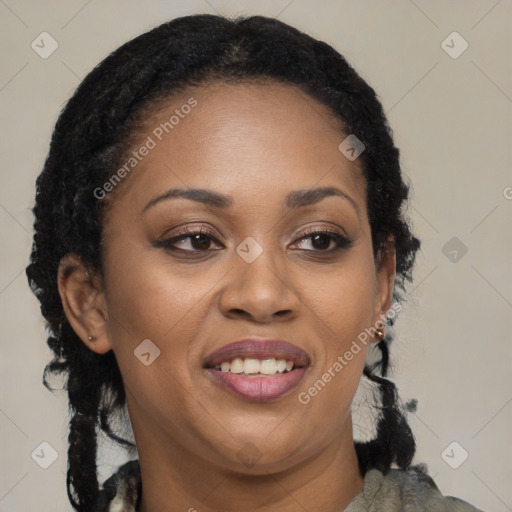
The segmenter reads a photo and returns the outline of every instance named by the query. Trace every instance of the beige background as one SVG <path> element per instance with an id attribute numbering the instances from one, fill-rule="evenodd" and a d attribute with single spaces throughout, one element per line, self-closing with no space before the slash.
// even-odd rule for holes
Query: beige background
<path id="1" fill-rule="evenodd" d="M 85 74 L 109 52 L 127 40 L 170 18 L 191 13 L 258 13 L 277 17 L 335 46 L 374 87 L 382 99 L 402 155 L 403 167 L 412 184 L 412 207 L 410 211 L 416 232 L 423 244 L 408 302 L 396 327 L 397 339 L 394 345 L 394 374 L 404 401 L 414 397 L 419 400 L 418 411 L 409 418 L 418 440 L 417 461 L 425 461 L 443 493 L 462 497 L 486 511 L 512 511 L 510 476 L 512 452 L 511 320 L 512 306 L 512 216 L 511 123 L 512 101 L 511 38 L 512 1 L 341 0 L 221 1 L 72 1 L 0 0 L 0 38 L 2 45 L 0 75 L 0 107 L 2 116 L 0 210 L 1 241 L 0 302 L 2 340 L 0 419 L 2 447 L 2 475 L 0 479 L 0 511 L 71 511 L 65 492 L 67 404 L 61 391 L 53 395 L 41 385 L 42 369 L 50 357 L 37 302 L 28 289 L 24 273 L 30 247 L 34 182 L 44 162 L 51 131 L 61 108 Z M 30 46 L 43 30 L 49 32 L 60 46 L 51 56 L 44 60 Z M 30 455 L 44 440 L 58 452 L 58 459 L 47 469 L 40 468 Z M 450 57 L 440 44 L 456 30 L 470 46 L 457 58 Z M 446 256 L 454 247 L 444 245 L 455 236 L 467 247 L 467 253 L 455 263 Z M 118 449 L 108 447 L 101 470 L 105 477 L 122 454 Z M 455 470 L 440 455 L 452 441 L 458 442 L 448 460 L 454 465 L 466 449 L 470 457 Z M 447 39 L 452 52 L 461 48 L 462 39 Z"/>

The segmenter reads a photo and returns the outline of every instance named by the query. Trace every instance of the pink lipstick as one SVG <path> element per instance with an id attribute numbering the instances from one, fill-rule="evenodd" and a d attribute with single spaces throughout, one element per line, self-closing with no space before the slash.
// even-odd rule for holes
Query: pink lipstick
<path id="1" fill-rule="evenodd" d="M 279 399 L 296 387 L 304 375 L 310 362 L 308 354 L 291 343 L 276 339 L 244 339 L 227 345 L 217 350 L 208 356 L 203 365 L 215 382 L 228 391 L 243 399 L 258 402 L 267 402 Z"/>

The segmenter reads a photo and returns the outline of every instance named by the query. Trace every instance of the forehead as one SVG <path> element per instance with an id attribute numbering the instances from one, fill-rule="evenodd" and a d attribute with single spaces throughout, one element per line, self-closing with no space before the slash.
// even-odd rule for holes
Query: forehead
<path id="1" fill-rule="evenodd" d="M 129 196 L 130 205 L 144 207 L 142 203 L 170 188 L 205 188 L 217 190 L 234 198 L 234 206 L 252 201 L 266 202 L 284 197 L 292 190 L 329 186 L 341 187 L 364 207 L 365 185 L 359 161 L 349 161 L 337 148 L 346 137 L 342 124 L 328 108 L 297 87 L 279 83 L 218 83 L 199 87 L 192 87 L 152 105 L 146 112 L 132 148 L 121 165 L 131 159 L 135 164 L 120 187 L 121 197 Z"/>

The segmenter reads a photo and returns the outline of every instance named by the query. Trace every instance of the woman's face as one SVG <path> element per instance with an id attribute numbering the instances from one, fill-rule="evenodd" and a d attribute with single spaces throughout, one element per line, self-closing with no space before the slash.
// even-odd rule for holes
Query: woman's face
<path id="1" fill-rule="evenodd" d="M 107 335 L 104 347 L 113 348 L 123 376 L 131 420 L 139 449 L 150 445 L 164 452 L 179 447 L 194 457 L 230 469 L 252 473 L 285 469 L 353 437 L 349 408 L 361 376 L 367 347 L 360 342 L 357 354 L 352 343 L 388 309 L 394 276 L 394 258 L 388 257 L 378 269 L 374 263 L 363 176 L 357 159 L 351 162 L 337 148 L 345 138 L 325 107 L 297 89 L 286 85 L 214 85 L 191 89 L 167 101 L 148 117 L 126 168 L 130 170 L 112 193 L 112 204 L 105 220 L 104 281 Z M 274 374 L 284 364 L 271 359 L 294 362 L 293 371 Z"/>

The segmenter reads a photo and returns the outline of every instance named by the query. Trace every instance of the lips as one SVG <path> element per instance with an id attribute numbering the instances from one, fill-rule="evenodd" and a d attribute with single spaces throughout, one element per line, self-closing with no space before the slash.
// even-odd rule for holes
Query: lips
<path id="1" fill-rule="evenodd" d="M 246 359 L 251 358 L 263 360 L 269 358 L 282 359 L 293 362 L 296 367 L 303 367 L 309 365 L 309 358 L 307 353 L 290 343 L 285 341 L 276 339 L 268 340 L 246 339 L 229 344 L 215 351 L 206 358 L 204 368 L 211 368 L 220 364 L 225 361 L 230 361 L 236 358 Z"/>
<path id="2" fill-rule="evenodd" d="M 206 357 L 203 366 L 216 383 L 229 392 L 248 401 L 265 402 L 277 400 L 287 394 L 298 385 L 310 363 L 310 359 L 307 353 L 287 341 L 275 339 L 245 339 L 224 346 Z M 269 372 L 265 370 L 269 366 L 275 370 Z M 263 362 L 260 371 L 258 361 Z"/>

